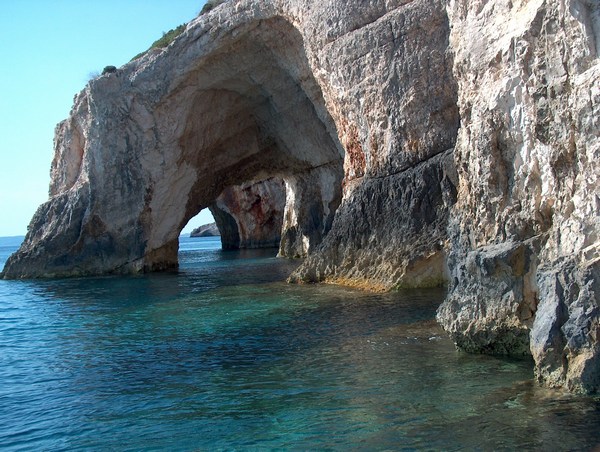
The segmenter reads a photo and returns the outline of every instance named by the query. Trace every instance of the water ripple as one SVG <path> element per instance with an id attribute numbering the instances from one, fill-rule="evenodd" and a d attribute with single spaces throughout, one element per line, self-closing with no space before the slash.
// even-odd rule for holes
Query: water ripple
<path id="1" fill-rule="evenodd" d="M 267 252 L 223 253 L 214 240 L 203 247 L 187 240 L 182 247 L 182 272 L 176 274 L 37 281 L 0 281 L 0 450 L 233 450 L 248 449 L 341 450 L 590 449 L 599 443 L 600 403 L 597 399 L 561 395 L 538 388 L 532 381 L 531 362 L 459 353 L 433 320 L 435 310 L 444 295 L 442 291 L 416 291 L 378 295 L 332 286 L 292 286 L 281 282 L 298 262 L 280 261 Z"/>

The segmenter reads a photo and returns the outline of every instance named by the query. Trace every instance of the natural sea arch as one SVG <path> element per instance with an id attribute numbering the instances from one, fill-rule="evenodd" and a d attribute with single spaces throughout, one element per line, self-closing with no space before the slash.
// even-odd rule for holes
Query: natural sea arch
<path id="1" fill-rule="evenodd" d="M 314 248 L 331 227 L 334 213 L 341 200 L 344 150 L 338 139 L 335 126 L 326 108 L 320 88 L 312 75 L 299 32 L 287 20 L 276 18 L 259 23 L 227 49 L 212 55 L 206 63 L 210 70 L 192 71 L 161 107 L 168 111 L 184 104 L 188 106 L 179 143 L 184 155 L 184 162 L 196 171 L 196 180 L 190 184 L 183 217 L 176 224 L 170 216 L 163 216 L 157 227 L 173 231 L 177 236 L 190 219 L 206 207 L 210 209 L 222 234 L 224 248 L 278 246 L 281 237 L 280 255 L 285 256 L 302 256 Z M 174 247 L 171 236 L 165 246 Z"/>
<path id="2" fill-rule="evenodd" d="M 496 27 L 476 2 L 412 1 L 361 2 L 350 9 L 340 1 L 306 2 L 299 0 L 240 0 L 225 3 L 193 21 L 171 45 L 90 82 L 76 98 L 70 117 L 58 126 L 49 200 L 37 210 L 22 248 L 6 262 L 3 278 L 141 272 L 176 267 L 179 230 L 200 209 L 212 205 L 225 190 L 279 177 L 286 191 L 280 254 L 305 254 L 322 238 L 321 244 L 289 278 L 293 281 L 327 281 L 377 290 L 431 286 L 449 282 L 448 297 L 438 312 L 438 319 L 460 347 L 473 351 L 534 354 L 537 376 L 551 385 L 592 392 L 598 388 L 598 342 L 591 325 L 598 325 L 598 310 L 589 308 L 598 297 L 597 208 L 593 194 L 599 177 L 595 166 L 598 145 L 593 90 L 598 84 L 595 9 L 574 1 L 569 9 L 557 1 L 502 4 L 497 17 L 508 26 Z M 343 178 L 344 195 L 336 210 Z M 548 46 L 558 40 L 570 45 Z"/>
<path id="3" fill-rule="evenodd" d="M 185 57 L 186 67 L 171 67 L 173 60 L 157 59 L 136 73 L 127 67 L 93 81 L 76 98 L 71 117 L 58 126 L 50 200 L 38 209 L 22 249 L 7 262 L 6 277 L 56 276 L 165 270 L 178 267 L 178 236 L 189 220 L 205 208 L 211 209 L 222 232 L 226 232 L 228 209 L 219 208 L 218 198 L 228 190 L 276 181 L 284 188 L 280 256 L 303 256 L 319 244 L 331 226 L 335 212 L 341 200 L 343 164 L 345 152 L 319 86 L 309 66 L 301 34 L 285 19 L 278 17 L 243 24 L 242 29 L 219 40 L 205 40 L 201 50 L 189 44 L 170 52 L 197 52 L 198 58 Z M 233 214 L 239 234 L 262 209 L 257 206 Z M 270 236 L 265 242 L 252 245 L 263 246 L 277 238 Z M 168 79 L 157 79 L 157 73 L 169 74 Z"/>

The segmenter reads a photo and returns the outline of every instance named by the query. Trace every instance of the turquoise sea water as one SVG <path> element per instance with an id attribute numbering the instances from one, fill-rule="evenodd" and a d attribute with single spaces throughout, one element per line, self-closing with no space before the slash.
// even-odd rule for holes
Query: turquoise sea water
<path id="1" fill-rule="evenodd" d="M 295 286 L 282 282 L 296 263 L 275 258 L 274 251 L 221 252 L 219 239 L 184 239 L 180 247 L 181 272 L 174 274 L 37 281 L 0 281 L 0 450 L 512 450 L 592 450 L 600 444 L 600 402 L 598 398 L 578 397 L 542 389 L 533 384 L 531 362 L 459 353 L 432 319 L 444 293 L 440 291 L 415 291 L 378 295 L 332 286 Z M 0 239 L 0 267 L 16 248 L 20 239 Z"/>

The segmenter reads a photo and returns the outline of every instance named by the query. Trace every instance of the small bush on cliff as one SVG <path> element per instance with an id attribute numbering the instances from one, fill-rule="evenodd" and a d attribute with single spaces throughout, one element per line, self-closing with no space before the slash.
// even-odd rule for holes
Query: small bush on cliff
<path id="1" fill-rule="evenodd" d="M 157 40 L 145 51 L 140 53 L 132 58 L 131 62 L 132 61 L 141 57 L 147 53 L 150 50 L 158 48 L 164 48 L 174 41 L 176 37 L 180 35 L 186 28 L 187 24 L 183 24 L 173 29 L 169 30 L 168 32 L 164 32 L 161 38 Z M 208 0 L 203 7 L 199 14 L 200 15 L 206 14 L 213 9 L 221 4 L 226 2 L 228 0 Z"/>
<path id="2" fill-rule="evenodd" d="M 185 29 L 187 24 L 183 24 L 173 29 L 169 30 L 168 32 L 164 32 L 161 38 L 157 40 L 151 45 L 150 49 L 157 48 L 165 48 L 174 41 L 176 37 L 180 35 Z"/>
<path id="3" fill-rule="evenodd" d="M 207 13 L 213 9 L 217 6 L 225 2 L 227 0 L 208 0 L 201 10 L 199 15 L 202 15 Z"/>
<path id="4" fill-rule="evenodd" d="M 111 65 L 112 66 L 107 66 L 103 69 L 102 74 L 103 75 L 109 74 L 117 72 L 117 68 L 116 67 Z"/>
<path id="5" fill-rule="evenodd" d="M 183 24 L 173 29 L 163 33 L 162 37 L 157 40 L 145 51 L 135 56 L 132 60 L 139 58 L 147 53 L 149 50 L 159 48 L 165 48 L 174 41 L 176 37 L 180 35 L 186 28 L 187 24 Z"/>

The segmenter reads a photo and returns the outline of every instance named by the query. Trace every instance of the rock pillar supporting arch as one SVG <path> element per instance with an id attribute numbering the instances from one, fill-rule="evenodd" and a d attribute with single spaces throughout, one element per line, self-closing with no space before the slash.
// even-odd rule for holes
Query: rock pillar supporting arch
<path id="1" fill-rule="evenodd" d="M 249 183 L 233 187 L 228 187 L 209 208 L 211 211 L 221 233 L 221 240 L 223 249 L 255 248 L 273 248 L 278 247 L 280 243 L 284 209 L 286 204 L 284 182 L 278 178 L 271 178 L 263 181 Z"/>
<path id="2" fill-rule="evenodd" d="M 287 257 L 304 257 L 313 252 L 331 229 L 335 213 L 341 201 L 342 193 L 340 182 L 343 176 L 342 168 L 337 165 L 325 165 L 308 171 L 294 174 L 285 178 L 286 194 L 286 208 L 283 220 L 283 227 L 279 255 Z"/>

